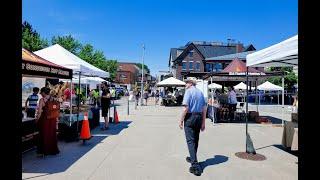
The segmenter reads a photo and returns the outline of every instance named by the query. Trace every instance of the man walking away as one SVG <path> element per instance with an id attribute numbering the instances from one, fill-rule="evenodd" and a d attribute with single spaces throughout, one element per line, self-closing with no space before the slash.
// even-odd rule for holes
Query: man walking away
<path id="1" fill-rule="evenodd" d="M 38 98 L 39 89 L 38 87 L 34 87 L 33 90 L 33 94 L 30 95 L 27 99 L 25 103 L 25 110 L 27 114 L 27 118 L 28 117 L 34 118 L 35 116 L 36 111 L 38 104 L 39 96 Z M 28 104 L 29 102 L 29 106 Z"/>
<path id="2" fill-rule="evenodd" d="M 190 156 L 186 158 L 187 162 L 191 163 L 191 167 L 189 168 L 189 172 L 197 176 L 201 176 L 202 170 L 197 159 L 197 153 L 199 138 L 200 128 L 202 132 L 205 130 L 205 126 L 206 112 L 207 110 L 203 93 L 195 87 L 196 83 L 195 79 L 188 78 L 186 82 L 186 91 L 184 95 L 183 102 L 183 109 L 182 116 L 180 121 L 179 126 L 182 130 L 184 126 L 184 129 L 187 143 Z"/>
<path id="3" fill-rule="evenodd" d="M 235 120 L 234 113 L 236 111 L 237 103 L 236 92 L 234 91 L 234 87 L 229 87 L 228 97 L 229 111 L 230 112 L 229 116 L 230 120 L 234 121 Z"/>

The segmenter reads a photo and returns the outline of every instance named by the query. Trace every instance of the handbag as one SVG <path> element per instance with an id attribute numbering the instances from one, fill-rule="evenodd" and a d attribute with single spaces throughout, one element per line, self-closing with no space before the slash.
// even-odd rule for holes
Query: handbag
<path id="1" fill-rule="evenodd" d="M 60 113 L 60 103 L 57 101 L 51 98 L 45 103 L 44 110 L 46 113 L 47 119 L 55 119 L 59 117 Z"/>

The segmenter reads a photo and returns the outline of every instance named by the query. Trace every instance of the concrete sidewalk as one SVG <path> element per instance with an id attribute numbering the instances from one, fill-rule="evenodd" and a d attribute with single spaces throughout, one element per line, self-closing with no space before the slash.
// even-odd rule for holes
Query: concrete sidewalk
<path id="1" fill-rule="evenodd" d="M 281 180 L 286 179 L 291 180 L 298 179 L 298 172 L 297 157 L 278 148 L 281 143 L 282 133 L 282 128 L 268 125 L 250 124 L 249 131 L 257 152 L 267 157 L 266 161 L 252 161 L 240 159 L 234 155 L 238 152 L 245 151 L 245 124 L 216 124 L 214 127 L 208 119 L 206 123 L 206 129 L 200 136 L 198 158 L 204 169 L 202 176 L 196 177 L 188 172 L 189 164 L 184 160 L 188 153 L 183 130 L 179 129 L 178 122 L 181 112 L 181 107 L 145 106 L 139 106 L 135 111 L 131 102 L 130 115 L 126 116 L 126 100 L 121 100 L 118 109 L 121 123 L 116 125 L 112 124 L 111 130 L 103 131 L 97 129 L 92 132 L 94 136 L 84 147 L 81 141 L 70 143 L 59 143 L 61 152 L 58 156 L 54 156 L 41 159 L 35 158 L 35 152 L 29 152 L 23 155 L 23 179 L 59 179 L 126 180 L 159 179 L 163 180 L 214 179 L 260 180 L 267 179 Z"/>

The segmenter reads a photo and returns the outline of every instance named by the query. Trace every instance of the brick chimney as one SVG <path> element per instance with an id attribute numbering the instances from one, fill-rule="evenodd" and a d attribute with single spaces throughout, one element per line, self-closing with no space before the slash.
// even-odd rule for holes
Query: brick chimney
<path id="1" fill-rule="evenodd" d="M 244 49 L 244 47 L 242 43 L 238 42 L 236 45 L 236 53 L 242 52 Z"/>

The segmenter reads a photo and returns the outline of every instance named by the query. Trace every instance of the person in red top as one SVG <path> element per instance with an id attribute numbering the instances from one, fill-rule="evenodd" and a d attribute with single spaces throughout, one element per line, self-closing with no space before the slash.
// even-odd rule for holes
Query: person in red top
<path id="1" fill-rule="evenodd" d="M 37 150 L 37 154 L 43 157 L 45 155 L 55 155 L 59 153 L 60 152 L 58 148 L 56 131 L 57 129 L 56 125 L 58 118 L 50 118 L 53 113 L 49 106 L 49 101 L 57 101 L 55 98 L 50 95 L 50 89 L 46 87 L 42 87 L 40 91 L 42 98 L 40 99 L 37 113 L 36 118 L 36 123 L 38 127 L 39 131 L 38 145 Z"/>

